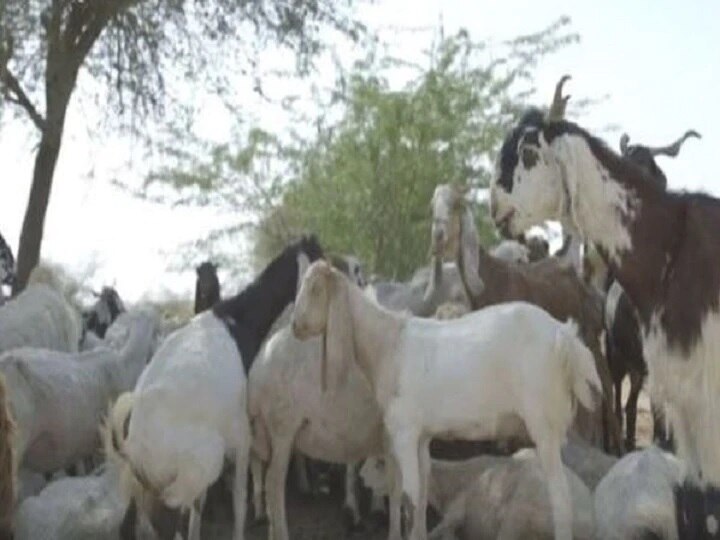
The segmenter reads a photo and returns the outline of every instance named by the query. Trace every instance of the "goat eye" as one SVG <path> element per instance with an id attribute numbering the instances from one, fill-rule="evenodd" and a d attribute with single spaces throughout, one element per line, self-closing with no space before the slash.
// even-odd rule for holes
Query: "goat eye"
<path id="1" fill-rule="evenodd" d="M 532 149 L 527 147 L 522 148 L 521 157 L 524 169 L 529 169 L 533 167 L 537 164 L 538 160 L 538 156 L 536 152 Z"/>

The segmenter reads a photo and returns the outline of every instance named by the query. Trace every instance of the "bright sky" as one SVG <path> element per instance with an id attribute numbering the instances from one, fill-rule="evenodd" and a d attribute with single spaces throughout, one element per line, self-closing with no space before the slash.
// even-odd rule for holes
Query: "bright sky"
<path id="1" fill-rule="evenodd" d="M 490 0 L 376 0 L 375 4 L 361 7 L 360 16 L 390 44 L 390 51 L 397 56 L 420 61 L 433 32 L 396 32 L 395 27 L 436 27 L 441 17 L 447 35 L 465 26 L 475 38 L 501 39 L 539 30 L 563 14 L 572 17 L 572 29 L 580 33 L 581 41 L 538 66 L 536 83 L 542 98 L 538 104 L 549 102 L 555 82 L 565 72 L 573 76 L 566 90 L 575 97 L 609 97 L 594 107 L 580 123 L 591 130 L 612 124 L 629 133 L 631 140 L 653 145 L 667 144 L 691 127 L 701 132 L 703 140 L 689 140 L 678 159 L 659 158 L 673 189 L 703 190 L 720 196 L 720 180 L 713 151 L 720 149 L 720 34 L 717 30 L 720 8 L 718 0 L 695 0 L 687 2 L 664 0 L 607 0 L 603 2 Z M 96 117 L 103 112 L 86 104 L 84 108 L 71 105 L 46 223 L 43 257 L 64 265 L 77 274 L 94 263 L 98 268 L 91 286 L 114 282 L 125 299 L 132 301 L 146 294 L 157 298 L 168 291 L 190 295 L 194 285 L 194 272 L 167 272 L 168 256 L 180 242 L 195 238 L 221 218 L 207 211 L 160 207 L 136 200 L 109 185 L 109 179 L 136 181 L 149 165 L 143 152 L 125 139 L 103 134 L 90 137 L 87 119 Z M 26 122 L 9 121 L 0 130 L 0 230 L 16 252 L 32 171 L 35 139 Z M 209 104 L 200 130 L 220 139 L 228 133 L 227 112 Z M 278 112 L 248 94 L 254 117 L 283 122 Z M 332 74 L 324 70 L 315 77 L 330 79 Z M 610 143 L 616 147 L 619 133 L 611 135 Z M 283 89 L 267 88 L 272 94 Z"/>

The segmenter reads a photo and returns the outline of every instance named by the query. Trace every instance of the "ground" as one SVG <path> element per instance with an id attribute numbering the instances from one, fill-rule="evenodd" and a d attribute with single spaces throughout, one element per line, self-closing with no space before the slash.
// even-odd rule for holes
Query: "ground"
<path id="1" fill-rule="evenodd" d="M 337 540 L 348 538 L 355 540 L 384 540 L 388 534 L 385 527 L 363 532 L 358 532 L 348 537 L 345 533 L 343 525 L 343 517 L 340 498 L 334 498 L 328 495 L 315 497 L 302 496 L 289 488 L 287 504 L 288 522 L 291 540 Z M 648 395 L 644 390 L 640 396 L 638 407 L 637 432 L 637 443 L 641 448 L 650 444 L 652 436 L 652 423 Z M 220 512 L 203 524 L 203 538 L 214 540 L 231 540 L 231 519 L 228 513 Z M 268 536 L 267 525 L 256 525 L 252 523 L 252 516 L 248 514 L 248 525 L 246 531 L 246 540 L 266 540 Z M 623 404 L 629 389 L 629 383 L 623 387 Z"/>

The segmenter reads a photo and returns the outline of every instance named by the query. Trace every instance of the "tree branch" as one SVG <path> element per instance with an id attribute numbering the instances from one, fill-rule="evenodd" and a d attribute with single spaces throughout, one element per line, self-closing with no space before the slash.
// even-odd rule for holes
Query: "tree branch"
<path id="1" fill-rule="evenodd" d="M 78 67 L 82 64 L 93 45 L 110 21 L 113 18 L 123 11 L 130 8 L 138 0 L 115 0 L 117 1 L 84 8 L 93 11 L 88 11 L 83 30 L 75 36 L 68 36 L 74 41 L 74 57 Z"/>
<path id="2" fill-rule="evenodd" d="M 44 118 L 38 111 L 22 88 L 16 77 L 8 70 L 6 66 L 0 66 L 0 79 L 7 89 L 13 96 L 10 101 L 19 105 L 26 111 L 37 128 L 42 132 L 45 130 L 46 123 Z"/>

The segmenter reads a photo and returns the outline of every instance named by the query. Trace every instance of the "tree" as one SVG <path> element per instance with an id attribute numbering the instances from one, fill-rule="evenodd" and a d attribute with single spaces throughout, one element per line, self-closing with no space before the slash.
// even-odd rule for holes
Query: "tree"
<path id="1" fill-rule="evenodd" d="M 321 47 L 321 30 L 328 27 L 354 38 L 363 28 L 347 15 L 351 1 L 317 0 L 290 3 L 277 0 L 4 0 L 0 4 L 0 89 L 6 102 L 17 107 L 37 128 L 39 138 L 29 199 L 19 243 L 15 294 L 24 287 L 30 272 L 39 260 L 45 216 L 50 197 L 54 172 L 60 150 L 67 108 L 83 67 L 96 83 L 102 83 L 112 112 L 123 118 L 144 118 L 149 113 L 160 113 L 168 106 L 166 82 L 179 79 L 192 83 L 207 83 L 222 89 L 223 74 L 212 69 L 223 58 L 243 59 L 241 70 L 248 71 L 253 68 L 253 52 L 267 43 L 277 43 L 296 52 L 298 72 L 307 72 Z"/>
<path id="2" fill-rule="evenodd" d="M 258 147 L 257 137 L 243 136 L 230 145 L 216 146 L 212 161 L 194 159 L 162 171 L 151 180 L 180 189 L 176 197 L 192 204 L 208 202 L 208 197 L 243 205 L 252 218 L 244 222 L 243 232 L 253 232 L 255 267 L 261 266 L 299 232 L 316 231 L 327 249 L 358 254 L 373 272 L 403 280 L 427 259 L 430 221 L 429 202 L 436 185 L 441 182 L 467 183 L 480 189 L 488 184 L 495 154 L 509 125 L 515 121 L 534 91 L 532 84 L 533 69 L 542 58 L 579 39 L 568 29 L 569 19 L 563 18 L 539 32 L 499 44 L 474 40 L 465 31 L 439 39 L 427 54 L 428 62 L 423 66 L 412 65 L 389 56 L 377 54 L 377 47 L 369 47 L 366 57 L 348 72 L 341 68 L 328 98 L 318 103 L 317 111 L 331 111 L 318 118 L 301 118 L 302 124 L 315 126 L 316 132 L 309 138 L 298 135 L 283 143 L 265 132 Z M 484 205 L 477 204 L 478 227 L 485 245 L 497 241 L 494 229 L 488 222 Z M 386 80 L 388 68 L 409 70 L 413 75 L 405 86 L 395 91 Z"/>
<path id="3" fill-rule="evenodd" d="M 473 40 L 465 30 L 448 37 L 441 36 L 428 53 L 429 67 L 410 66 L 418 74 L 400 90 L 392 90 L 383 74 L 383 66 L 408 67 L 406 63 L 390 57 L 377 57 L 373 50 L 348 76 L 341 76 L 334 91 L 346 108 L 340 120 L 321 130 L 315 141 L 303 153 L 296 180 L 289 183 L 279 208 L 265 215 L 256 231 L 256 255 L 274 251 L 282 241 L 276 215 L 300 229 L 316 231 L 330 250 L 351 251 L 361 257 L 372 272 L 403 280 L 427 260 L 430 224 L 429 201 L 438 182 L 466 183 L 476 188 L 487 188 L 497 151 L 509 126 L 515 121 L 534 92 L 531 79 L 538 61 L 579 38 L 567 29 L 570 19 L 562 18 L 541 31 L 499 44 Z M 487 205 L 477 202 L 475 212 L 482 242 L 487 246 L 499 240 L 487 217 Z"/>

